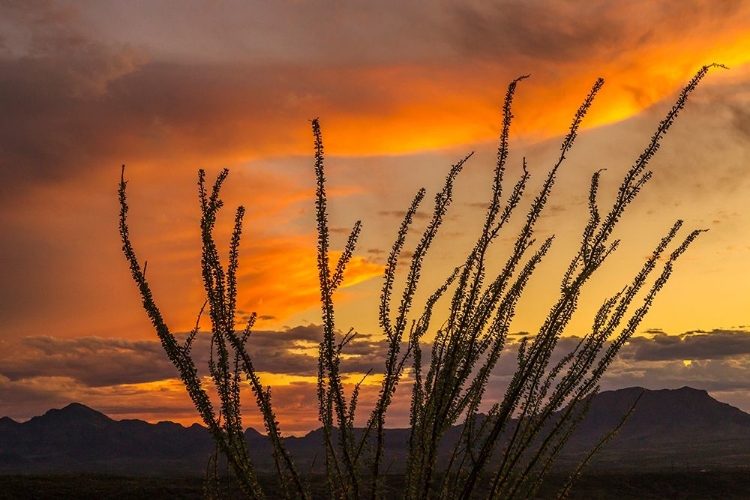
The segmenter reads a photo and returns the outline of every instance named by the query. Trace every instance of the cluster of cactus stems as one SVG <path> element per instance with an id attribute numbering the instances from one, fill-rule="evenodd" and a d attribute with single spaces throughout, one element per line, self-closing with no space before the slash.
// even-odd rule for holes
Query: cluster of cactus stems
<path id="1" fill-rule="evenodd" d="M 544 210 L 561 167 L 575 141 L 580 125 L 604 81 L 599 78 L 576 113 L 557 159 L 532 202 L 509 256 L 497 275 L 487 275 L 487 252 L 516 213 L 530 177 L 524 158 L 522 172 L 507 196 L 503 197 L 514 94 L 526 75 L 510 83 L 504 100 L 503 119 L 492 190 L 483 227 L 472 250 L 414 314 L 414 304 L 425 258 L 451 204 L 454 183 L 471 153 L 451 167 L 441 191 L 436 194 L 432 216 L 414 250 L 397 310 L 391 309 L 396 273 L 414 216 L 427 193 L 421 188 L 406 212 L 386 263 L 379 305 L 379 322 L 387 347 L 380 392 L 364 428 L 355 430 L 355 417 L 362 379 L 347 396 L 342 378 L 341 353 L 356 334 L 352 328 L 343 336 L 335 323 L 333 294 L 343 282 L 345 268 L 353 255 L 362 224 L 357 221 L 334 268 L 330 262 L 322 135 L 318 120 L 312 120 L 315 154 L 318 267 L 323 337 L 319 346 L 317 394 L 324 441 L 327 490 L 331 497 L 350 500 L 382 498 L 388 467 L 384 463 L 385 419 L 399 382 L 407 376 L 411 385 L 410 432 L 403 499 L 531 498 L 598 392 L 600 380 L 622 346 L 631 338 L 672 272 L 674 263 L 702 231 L 677 237 L 683 221 L 676 221 L 629 283 L 612 296 L 605 299 L 593 318 L 591 329 L 572 350 L 553 363 L 553 352 L 577 305 L 583 286 L 619 246 L 612 233 L 625 211 L 651 177 L 648 164 L 691 93 L 713 65 L 703 66 L 685 87 L 644 150 L 626 174 L 610 209 L 601 214 L 597 197 L 602 170 L 592 174 L 588 198 L 589 218 L 580 237 L 580 244 L 560 282 L 559 295 L 537 333 L 523 339 L 518 346 L 517 367 L 504 395 L 483 414 L 480 410 L 491 374 L 504 348 L 518 302 L 535 270 L 552 246 L 553 236 L 537 243 L 534 229 Z M 129 240 L 124 165 L 119 188 L 121 237 L 124 252 L 147 313 L 170 361 L 175 365 L 191 399 L 216 444 L 217 454 L 210 463 L 206 495 L 217 496 L 217 455 L 223 455 L 244 496 L 264 499 L 244 436 L 240 399 L 242 384 L 250 384 L 272 445 L 280 490 L 287 499 L 310 499 L 308 479 L 295 468 L 273 409 L 271 389 L 263 386 L 252 362 L 251 332 L 254 314 L 239 331 L 236 324 L 237 276 L 244 207 L 237 208 L 226 267 L 222 265 L 213 232 L 222 203 L 219 192 L 229 172 L 223 169 L 208 193 L 203 170 L 199 172 L 202 251 L 201 267 L 206 299 L 194 328 L 183 343 L 168 328 L 154 300 L 146 278 L 146 264 L 142 268 Z M 218 401 L 217 408 L 199 374 L 190 350 L 206 305 L 211 324 L 211 351 L 208 370 Z M 459 424 L 460 436 L 447 461 L 438 459 L 447 430 Z M 443 324 L 431 329 L 432 313 L 440 301 L 450 301 Z M 433 336 L 429 365 L 423 365 L 424 336 Z M 601 443 L 583 461 L 560 493 L 565 497 L 574 479 Z M 610 439 L 619 425 L 601 440 Z"/>

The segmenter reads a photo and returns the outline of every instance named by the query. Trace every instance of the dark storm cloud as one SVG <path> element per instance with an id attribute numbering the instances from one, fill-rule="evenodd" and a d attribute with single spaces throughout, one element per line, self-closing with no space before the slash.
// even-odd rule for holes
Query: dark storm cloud
<path id="1" fill-rule="evenodd" d="M 600 16 L 606 8 L 591 9 L 592 14 L 568 11 L 563 3 L 533 1 L 527 2 L 514 2 L 503 0 L 479 6 L 468 4 L 453 7 L 454 21 L 450 33 L 467 54 L 479 55 L 493 59 L 519 56 L 539 60 L 562 60 L 573 61 L 591 56 L 592 49 L 616 49 L 625 32 L 625 22 Z"/>
<path id="2" fill-rule="evenodd" d="M 736 402 L 746 409 L 750 408 L 750 395 L 747 382 L 750 378 L 750 330 L 720 330 L 693 331 L 674 336 L 658 334 L 653 337 L 634 337 L 622 349 L 602 379 L 602 387 L 606 389 L 639 386 L 653 389 L 691 387 L 712 391 L 735 393 Z"/>
<path id="3" fill-rule="evenodd" d="M 187 116 L 196 116 L 207 111 L 206 100 L 197 98 L 204 92 L 210 96 L 211 81 L 199 82 L 178 68 L 143 68 L 137 74 L 115 86 L 109 81 L 104 95 L 79 94 L 77 76 L 70 71 L 70 59 L 63 61 L 40 58 L 25 58 L 16 60 L 0 60 L 0 104 L 4 111 L 0 121 L 0 156 L 2 160 L 0 171 L 8 181 L 3 185 L 18 188 L 36 182 L 54 182 L 98 167 L 97 161 L 133 158 L 147 146 L 167 142 L 170 127 L 190 127 L 184 122 Z M 109 64 L 111 54 L 104 53 L 79 63 L 102 67 Z M 194 82 L 188 85 L 179 85 L 180 80 Z M 216 120 L 209 111 L 208 122 Z M 180 95 L 187 101 L 178 105 Z"/>
<path id="4" fill-rule="evenodd" d="M 615 8 L 577 9 L 550 2 L 498 2 L 482 8 L 422 2 L 395 10 L 386 5 L 336 5 L 332 12 L 309 4 L 291 6 L 259 6 L 281 22 L 277 34 L 294 35 L 287 43 L 303 53 L 298 59 L 270 58 L 244 61 L 156 57 L 158 49 L 117 39 L 105 40 L 86 30 L 82 8 L 41 1 L 13 3 L 0 7 L 0 17 L 19 28 L 5 36 L 6 51 L 0 55 L 0 171 L 5 180 L 0 187 L 0 197 L 6 199 L 37 183 L 48 184 L 86 174 L 108 166 L 141 161 L 180 161 L 189 155 L 194 162 L 255 157 L 261 155 L 308 151 L 307 119 L 317 116 L 342 120 L 353 117 L 394 115 L 420 102 L 414 89 L 437 79 L 442 81 L 439 94 L 459 96 L 469 92 L 493 95 L 495 84 L 463 87 L 481 74 L 453 61 L 448 69 L 434 64 L 435 59 L 452 61 L 451 50 L 437 50 L 435 40 L 458 40 L 447 43 L 463 54 L 462 61 L 497 52 L 510 62 L 522 56 L 554 61 L 571 61 L 594 50 L 620 49 L 624 26 Z M 311 44 L 300 38 L 294 25 L 317 24 L 337 26 Z M 206 24 L 206 19 L 187 9 L 170 22 Z M 260 53 L 284 49 L 252 39 L 247 51 Z M 417 65 L 398 67 L 400 54 L 419 55 Z M 302 63 L 315 52 L 330 63 L 323 67 Z M 732 13 L 721 11 L 706 13 L 715 23 Z M 684 10 L 672 13 L 655 9 L 662 18 L 685 16 Z M 235 18 L 251 17 L 252 9 L 238 8 Z M 408 33 L 414 44 L 403 48 L 401 34 Z M 330 64 L 357 58 L 358 65 Z M 693 1 L 698 12 L 712 7 Z M 155 7 L 158 15 L 168 16 L 168 9 Z M 405 91 L 395 81 L 408 83 Z M 450 76 L 464 71 L 465 78 Z"/>
<path id="5" fill-rule="evenodd" d="M 111 385 L 139 383 L 161 380 L 177 376 L 176 370 L 161 351 L 160 343 L 151 341 L 134 341 L 122 339 L 108 339 L 96 337 L 87 337 L 75 339 L 58 339 L 46 336 L 23 338 L 15 352 L 8 352 L 0 364 L 0 373 L 13 381 L 42 377 L 65 377 L 74 379 L 90 387 L 102 387 Z"/>
<path id="6" fill-rule="evenodd" d="M 8 378 L 11 382 L 42 377 L 63 377 L 73 379 L 89 387 L 101 387 L 122 384 L 132 384 L 157 381 L 177 377 L 177 371 L 167 359 L 159 342 L 149 340 L 137 341 L 113 338 L 87 337 L 72 339 L 59 339 L 47 336 L 25 337 L 16 345 L 10 345 L 0 357 L 0 375 Z M 257 371 L 302 376 L 317 376 L 317 347 L 322 337 L 321 327 L 311 325 L 296 327 L 282 331 L 258 331 L 251 334 L 247 345 Z M 384 342 L 375 341 L 365 334 L 358 334 L 344 349 L 343 353 L 353 356 L 341 363 L 348 373 L 364 373 L 371 369 L 377 370 L 382 365 L 387 347 Z M 201 371 L 208 361 L 211 337 L 207 334 L 199 334 L 193 345 L 192 354 L 197 365 Z"/>
<path id="7" fill-rule="evenodd" d="M 0 197 L 6 199 L 36 184 L 49 185 L 110 166 L 144 159 L 158 161 L 193 153 L 199 158 L 231 156 L 242 150 L 248 158 L 297 141 L 291 137 L 308 138 L 307 120 L 334 107 L 341 114 L 389 109 L 390 97 L 366 84 L 369 77 L 353 69 L 339 68 L 321 72 L 314 68 L 197 62 L 183 64 L 152 60 L 147 50 L 126 44 L 100 42 L 81 31 L 75 9 L 61 9 L 48 2 L 0 6 L 0 15 L 24 28 L 17 36 L 20 49 L 0 55 L 0 173 L 5 180 L 0 187 Z"/>
<path id="8" fill-rule="evenodd" d="M 534 61 L 564 62 L 590 61 L 600 57 L 619 57 L 626 48 L 630 51 L 676 32 L 685 31 L 688 18 L 692 31 L 704 26 L 719 29 L 724 20 L 736 15 L 741 5 L 741 0 L 722 2 L 691 0 L 683 2 L 655 2 L 647 0 L 625 3 L 614 0 L 605 0 L 582 8 L 575 2 L 555 2 L 539 0 L 520 2 L 509 0 L 497 0 L 478 3 L 446 4 L 452 21 L 444 28 L 454 47 L 468 56 L 508 61 L 522 58 Z"/>
<path id="9" fill-rule="evenodd" d="M 24 401 L 35 408 L 63 401 L 60 395 L 46 389 L 51 383 L 58 391 L 80 391 L 83 386 L 92 397 L 101 396 L 98 391 L 120 390 L 111 386 L 158 381 L 177 377 L 176 371 L 166 359 L 159 342 L 89 337 L 68 340 L 39 336 L 25 338 L 16 346 L 6 344 L 0 363 L 0 382 L 3 404 L 9 405 L 16 401 Z M 741 405 L 750 377 L 750 332 L 738 330 L 717 330 L 709 332 L 689 332 L 670 338 L 665 335 L 656 335 L 652 338 L 636 337 L 625 346 L 602 380 L 603 389 L 639 386 L 657 389 L 687 386 L 733 394 Z M 317 345 L 323 335 L 319 326 L 307 325 L 280 331 L 258 331 L 253 333 L 248 343 L 257 371 L 302 376 L 315 376 L 317 372 Z M 346 374 L 363 374 L 372 368 L 376 374 L 383 365 L 387 347 L 384 341 L 376 341 L 367 334 L 356 335 L 343 352 L 351 357 L 342 361 L 342 368 Z M 502 354 L 490 380 L 488 401 L 499 399 L 517 367 L 517 342 L 510 342 Z M 208 359 L 209 334 L 200 334 L 193 345 L 193 357 L 202 371 Z M 554 365 L 565 353 L 574 349 L 581 339 L 577 337 L 561 338 L 550 362 Z M 282 386 L 276 390 L 286 393 L 293 407 L 304 394 L 295 394 L 295 387 Z M 429 364 L 430 345 L 424 345 L 424 363 Z M 149 406 L 149 412 L 158 414 L 158 408 Z"/>
<path id="10" fill-rule="evenodd" d="M 747 389 L 747 382 L 750 378 L 750 332 L 743 330 L 714 330 L 709 332 L 694 331 L 672 336 L 661 333 L 652 337 L 634 337 L 623 347 L 602 379 L 602 387 L 612 389 L 633 386 L 642 386 L 655 389 L 689 386 L 714 391 L 734 391 Z M 517 366 L 516 359 L 518 350 L 517 335 L 507 346 L 492 376 L 494 393 L 501 393 L 500 389 L 506 387 Z M 573 351 L 580 341 L 580 337 L 565 337 L 560 339 L 550 362 L 551 366 L 558 362 L 564 354 Z"/>
<path id="11" fill-rule="evenodd" d="M 602 388 L 607 389 L 638 386 L 654 389 L 675 388 L 686 386 L 713 391 L 745 393 L 742 407 L 747 411 L 750 407 L 750 393 L 747 382 L 750 378 L 750 355 L 737 355 L 739 356 L 714 359 L 695 360 L 691 362 L 680 360 L 652 361 L 635 361 L 622 358 L 616 359 L 602 379 Z"/>
<path id="12" fill-rule="evenodd" d="M 196 164 L 219 163 L 261 156 L 308 152 L 309 118 L 321 115 L 332 121 L 363 115 L 387 116 L 396 112 L 409 96 L 388 85 L 388 71 L 343 68 L 271 67 L 205 63 L 183 64 L 149 61 L 136 50 L 98 45 L 79 52 L 36 57 L 0 58 L 0 173 L 5 178 L 0 190 L 4 199 L 35 185 L 49 185 L 118 166 L 122 163 Z"/>
<path id="13" fill-rule="evenodd" d="M 118 52 L 109 52 L 97 47 L 83 47 L 79 53 L 63 59 L 43 57 L 0 58 L 0 105 L 3 111 L 0 121 L 0 171 L 5 178 L 3 191 L 10 192 L 36 181 L 51 182 L 64 179 L 77 172 L 92 167 L 91 163 L 118 149 L 118 143 L 122 144 L 121 129 L 133 124 L 129 119 L 113 115 L 107 110 L 108 98 L 101 94 L 113 80 L 136 67 L 138 55 L 125 49 Z"/>
<path id="14" fill-rule="evenodd" d="M 640 337 L 633 338 L 623 349 L 620 354 L 623 359 L 637 361 L 704 360 L 718 360 L 750 355 L 750 332 L 741 330 L 715 330 L 708 332 L 699 331 L 684 333 L 678 336 L 662 334 L 656 335 L 652 338 Z"/>

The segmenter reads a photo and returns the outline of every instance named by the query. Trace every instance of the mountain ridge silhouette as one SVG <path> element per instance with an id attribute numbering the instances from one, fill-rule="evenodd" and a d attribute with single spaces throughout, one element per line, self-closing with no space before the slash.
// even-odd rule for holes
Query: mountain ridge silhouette
<path id="1" fill-rule="evenodd" d="M 615 427 L 640 395 L 637 406 L 615 437 L 603 447 L 590 464 L 592 468 L 634 470 L 657 470 L 688 463 L 705 468 L 724 468 L 750 465 L 750 414 L 713 398 L 704 390 L 689 388 L 653 390 L 632 387 L 613 391 L 604 391 L 595 396 L 588 414 L 576 430 L 560 456 L 556 468 L 563 469 L 575 467 L 590 449 Z M 100 412 L 79 403 L 72 403 L 60 409 L 52 409 L 25 422 L 18 422 L 7 417 L 0 418 L 0 473 L 96 472 L 139 475 L 160 474 L 203 474 L 209 457 L 215 449 L 208 431 L 197 423 L 188 427 L 166 420 L 155 424 L 136 419 L 115 420 Z M 306 470 L 315 464 L 321 467 L 322 433 L 317 428 L 304 436 L 286 438 L 286 445 L 298 465 Z M 260 472 L 273 470 L 271 446 L 267 438 L 256 430 L 248 427 L 245 434 L 254 463 Z M 399 472 L 405 460 L 409 429 L 388 429 L 386 436 L 386 461 L 394 464 L 393 472 Z M 446 449 L 461 433 L 457 425 L 447 433 L 445 439 Z"/>

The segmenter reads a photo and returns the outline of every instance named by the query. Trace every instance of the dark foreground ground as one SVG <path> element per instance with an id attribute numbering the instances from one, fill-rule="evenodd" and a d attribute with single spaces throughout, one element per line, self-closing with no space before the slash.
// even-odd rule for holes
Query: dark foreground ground
<path id="1" fill-rule="evenodd" d="M 54 475 L 0 475 L 0 499 L 27 500 L 62 499 L 120 500 L 143 499 L 202 499 L 203 477 L 131 477 L 85 474 L 59 474 Z M 580 478 L 574 490 L 568 498 L 581 500 L 634 499 L 750 499 L 750 471 L 737 470 L 717 471 L 697 471 L 639 473 L 635 474 L 615 473 L 591 473 Z M 565 481 L 566 476 L 551 476 L 538 495 L 538 499 L 555 499 L 560 486 Z M 398 490 L 400 477 L 392 477 L 393 490 Z M 225 498 L 241 498 L 236 489 Z M 276 496 L 270 491 L 269 499 Z"/>

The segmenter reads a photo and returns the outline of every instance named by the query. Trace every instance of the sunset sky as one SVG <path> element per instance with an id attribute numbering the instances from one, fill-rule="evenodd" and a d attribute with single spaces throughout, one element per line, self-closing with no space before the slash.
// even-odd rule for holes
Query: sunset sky
<path id="1" fill-rule="evenodd" d="M 361 218 L 364 230 L 344 288 L 336 295 L 338 328 L 356 328 L 361 335 L 344 367 L 355 380 L 370 368 L 380 370 L 383 347 L 377 321 L 377 303 L 384 263 L 404 211 L 419 188 L 425 186 L 430 201 L 451 165 L 471 151 L 477 151 L 457 181 L 453 205 L 426 265 L 422 293 L 427 296 L 466 255 L 479 231 L 489 199 L 505 92 L 511 79 L 530 73 L 517 89 L 507 178 L 513 184 L 526 157 L 532 178 L 524 208 L 553 163 L 573 114 L 598 76 L 606 81 L 561 172 L 539 229 L 539 236 L 558 235 L 552 250 L 522 300 L 511 332 L 534 332 L 542 323 L 587 216 L 587 190 L 591 173 L 603 168 L 602 200 L 612 200 L 624 172 L 638 156 L 685 83 L 704 63 L 723 63 L 731 70 L 712 70 L 693 94 L 651 165 L 655 176 L 618 227 L 622 246 L 586 289 L 563 345 L 586 333 L 603 296 L 621 290 L 676 219 L 684 219 L 686 229 L 709 229 L 677 264 L 675 273 L 637 333 L 603 381 L 604 390 L 635 385 L 656 389 L 689 386 L 708 390 L 716 399 L 750 410 L 750 1 L 685 0 L 681 1 L 400 1 L 31 0 L 0 3 L 0 413 L 21 421 L 76 400 L 114 417 L 193 422 L 198 418 L 150 325 L 119 247 L 117 189 L 121 164 L 126 164 L 133 242 L 171 331 L 188 332 L 202 303 L 197 170 L 206 169 L 210 177 L 230 168 L 218 241 L 227 242 L 234 208 L 242 203 L 248 211 L 241 253 L 239 304 L 245 315 L 255 310 L 260 318 L 250 348 L 265 383 L 272 385 L 283 432 L 300 433 L 317 427 L 314 348 L 321 337 L 315 257 L 314 179 L 310 120 L 319 116 L 325 145 L 333 246 L 340 250 L 353 223 Z M 511 345 L 492 381 L 488 397 L 499 397 L 516 360 Z M 407 424 L 409 393 L 398 391 L 389 425 Z M 515 232 L 502 235 L 491 269 L 498 269 Z M 244 413 L 248 425 L 261 426 L 250 405 Z M 424 228 L 430 210 L 427 204 L 414 226 Z"/>

